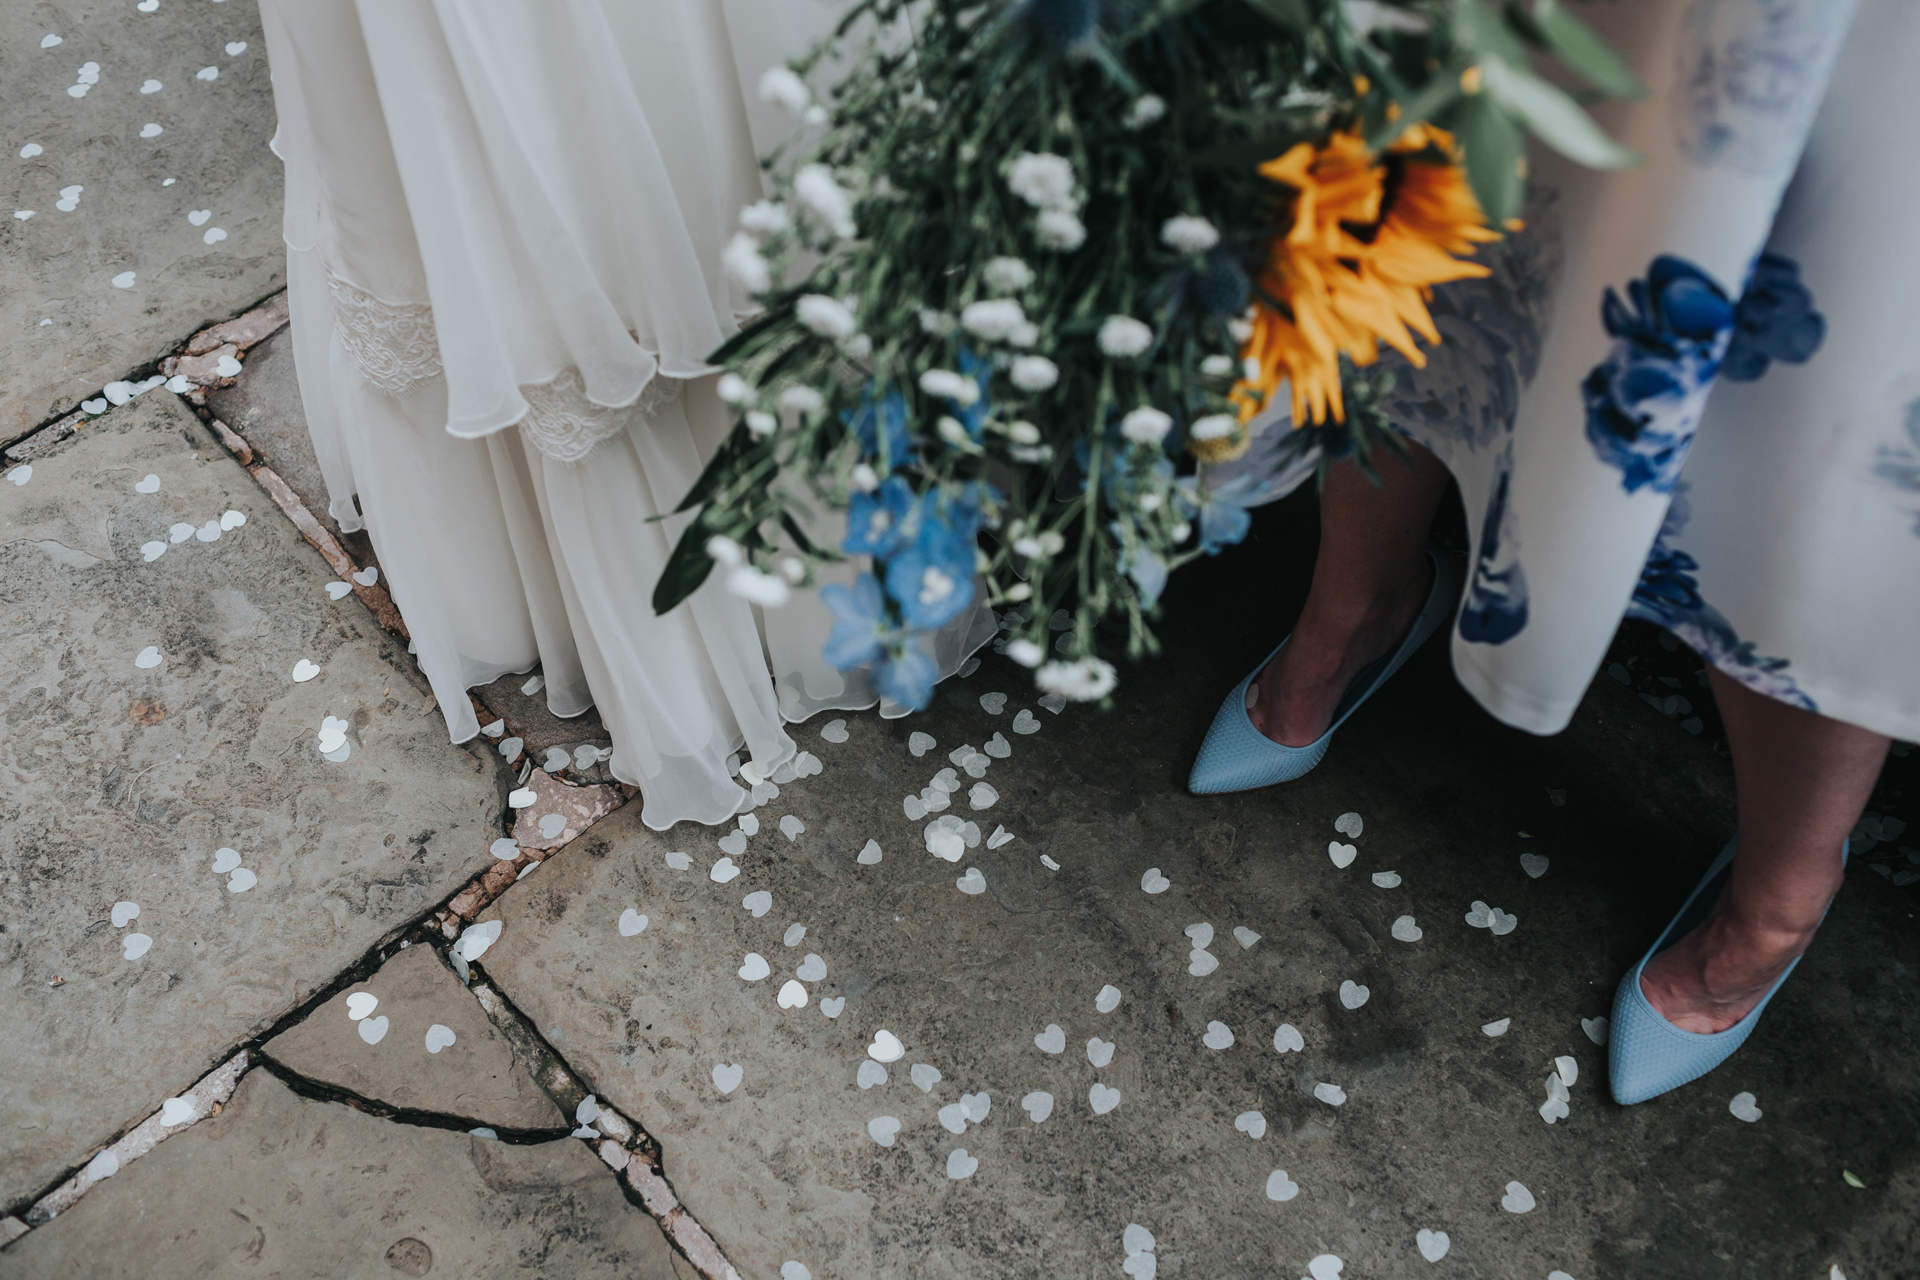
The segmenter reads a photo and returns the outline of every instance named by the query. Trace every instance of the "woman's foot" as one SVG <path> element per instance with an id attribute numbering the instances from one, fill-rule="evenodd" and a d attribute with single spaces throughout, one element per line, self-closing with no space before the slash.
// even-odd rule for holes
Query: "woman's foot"
<path id="1" fill-rule="evenodd" d="M 1285 646 L 1247 688 L 1247 712 L 1255 728 L 1269 739 L 1289 747 L 1302 747 L 1318 739 L 1328 729 L 1339 702 L 1359 670 L 1394 651 L 1412 628 L 1431 591 L 1435 569 L 1431 559 L 1423 549 L 1406 570 L 1374 583 L 1366 599 L 1347 598 L 1323 606 L 1313 597 Z"/>
<path id="2" fill-rule="evenodd" d="M 1815 930 L 1745 927 L 1728 920 L 1725 911 L 1718 910 L 1678 943 L 1650 958 L 1641 972 L 1641 990 L 1653 1007 L 1671 1024 L 1682 1030 L 1706 1035 L 1724 1031 L 1740 1022 L 1767 995 L 1787 967 L 1809 947 Z"/>

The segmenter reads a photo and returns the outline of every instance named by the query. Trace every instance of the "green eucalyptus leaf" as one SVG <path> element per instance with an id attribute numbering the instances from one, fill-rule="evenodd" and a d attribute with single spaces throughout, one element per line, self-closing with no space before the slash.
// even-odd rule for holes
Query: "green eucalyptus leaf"
<path id="1" fill-rule="evenodd" d="M 1524 196 L 1522 165 L 1524 154 L 1524 136 L 1516 124 L 1484 93 L 1463 97 L 1450 114 L 1448 122 L 1462 150 L 1469 182 L 1491 226 L 1499 227 L 1519 213 Z"/>
<path id="2" fill-rule="evenodd" d="M 1596 88 L 1613 97 L 1637 100 L 1647 97 L 1648 89 L 1623 58 L 1591 27 L 1568 11 L 1558 0 L 1534 0 L 1530 8 L 1517 14 L 1533 31 L 1540 41 L 1560 62 Z"/>
<path id="3" fill-rule="evenodd" d="M 1610 138 L 1583 108 L 1566 93 L 1521 67 L 1498 56 L 1485 56 L 1480 64 L 1484 78 L 1485 93 L 1554 149 L 1578 163 L 1600 169 L 1622 169 L 1637 166 L 1644 157 Z"/>
<path id="4" fill-rule="evenodd" d="M 1525 45 L 1514 33 L 1501 13 L 1477 0 L 1457 0 L 1454 10 L 1452 32 L 1455 41 L 1464 48 L 1483 57 L 1490 56 L 1503 58 L 1515 64 L 1524 64 L 1526 56 Z"/>
<path id="5" fill-rule="evenodd" d="M 684 530 L 654 588 L 652 602 L 656 615 L 664 615 L 676 607 L 704 583 L 715 563 L 705 550 L 706 535 L 699 521 L 694 521 Z"/>

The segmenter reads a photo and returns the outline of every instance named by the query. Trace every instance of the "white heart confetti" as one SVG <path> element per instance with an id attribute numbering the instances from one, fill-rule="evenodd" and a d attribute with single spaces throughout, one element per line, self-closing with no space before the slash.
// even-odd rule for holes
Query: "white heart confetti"
<path id="1" fill-rule="evenodd" d="M 772 970 L 765 958 L 756 952 L 748 952 L 737 972 L 742 981 L 756 982 L 768 977 Z"/>
<path id="2" fill-rule="evenodd" d="M 1495 1038 L 1504 1035 L 1511 1025 L 1511 1018 L 1504 1018 L 1482 1025 L 1480 1029 L 1486 1037 Z"/>
<path id="3" fill-rule="evenodd" d="M 1603 1016 L 1591 1019 L 1580 1019 L 1582 1030 L 1595 1045 L 1604 1047 L 1608 1044 L 1609 1030 L 1609 1019 Z"/>
<path id="4" fill-rule="evenodd" d="M 1202 977 L 1209 975 L 1219 967 L 1219 961 L 1211 952 L 1195 948 L 1190 951 L 1188 971 L 1191 976 Z"/>
<path id="5" fill-rule="evenodd" d="M 522 809 L 531 807 L 537 802 L 538 798 L 537 792 L 530 788 L 519 788 L 510 792 L 508 800 L 509 806 L 514 809 Z"/>
<path id="6" fill-rule="evenodd" d="M 1210 923 L 1200 922 L 1186 927 L 1183 932 L 1191 941 L 1192 948 L 1204 950 L 1209 947 L 1214 937 L 1214 929 Z"/>
<path id="7" fill-rule="evenodd" d="M 205 225 L 211 218 L 212 210 L 194 210 L 187 215 L 189 221 L 193 226 L 198 227 Z"/>
<path id="8" fill-rule="evenodd" d="M 1377 887 L 1384 889 L 1398 888 L 1403 881 L 1397 872 L 1388 871 L 1373 873 L 1371 877 L 1372 883 Z"/>
<path id="9" fill-rule="evenodd" d="M 822 957 L 813 953 L 808 953 L 796 970 L 797 977 L 806 982 L 815 983 L 825 980 L 827 974 L 827 967 Z"/>
<path id="10" fill-rule="evenodd" d="M 143 560 L 150 563 L 164 554 L 167 548 L 167 544 L 159 541 L 150 541 L 142 544 L 141 551 Z"/>
<path id="11" fill-rule="evenodd" d="M 772 898 L 770 892 L 766 890 L 759 890 L 749 893 L 742 901 L 742 906 L 756 918 L 766 915 L 772 904 Z"/>
<path id="12" fill-rule="evenodd" d="M 1357 855 L 1357 846 L 1334 841 L 1329 843 L 1328 850 L 1329 856 L 1336 868 L 1344 869 L 1353 863 Z"/>
<path id="13" fill-rule="evenodd" d="M 351 593 L 352 589 L 350 584 L 340 581 L 333 581 L 325 584 L 325 590 L 330 599 L 337 601 Z"/>
<path id="14" fill-rule="evenodd" d="M 223 847 L 217 850 L 211 869 L 216 873 L 224 875 L 240 866 L 242 862 L 242 857 L 237 851 L 230 848 Z"/>
<path id="15" fill-rule="evenodd" d="M 148 122 L 142 126 L 138 136 L 144 139 L 160 136 L 164 131 L 163 127 L 155 122 Z"/>
<path id="16" fill-rule="evenodd" d="M 804 1007 L 810 998 L 807 988 L 797 980 L 789 979 L 782 986 L 777 997 L 777 1005 L 783 1009 Z"/>
<path id="17" fill-rule="evenodd" d="M 1471 908 L 1464 918 L 1466 923 L 1475 928 L 1487 928 L 1491 920 L 1491 909 L 1484 901 L 1476 900 L 1471 904 Z"/>
<path id="18" fill-rule="evenodd" d="M 1009 759 L 1012 753 L 1011 745 L 1001 732 L 996 731 L 992 738 L 985 743 L 983 749 L 986 755 L 993 759 Z"/>
<path id="19" fill-rule="evenodd" d="M 946 1172 L 949 1179 L 960 1180 L 970 1177 L 978 1168 L 978 1159 L 968 1154 L 965 1148 L 955 1148 L 949 1155 L 946 1162 Z"/>
<path id="20" fill-rule="evenodd" d="M 1097 1069 L 1106 1067 L 1112 1060 L 1116 1047 L 1113 1042 L 1105 1041 L 1096 1036 L 1088 1040 L 1086 1047 L 1086 1057 L 1090 1064 Z"/>
<path id="21" fill-rule="evenodd" d="M 837 744 L 845 742 L 850 738 L 845 719 L 834 719 L 823 726 L 820 735 L 823 740 Z"/>
<path id="22" fill-rule="evenodd" d="M 1519 860 L 1523 871 L 1531 878 L 1537 879 L 1545 875 L 1549 866 L 1549 860 L 1546 856 L 1530 853 L 1522 853 Z"/>
<path id="23" fill-rule="evenodd" d="M 222 533 L 222 529 L 218 520 L 210 520 L 195 530 L 195 538 L 204 543 L 210 543 L 219 539 Z"/>
<path id="24" fill-rule="evenodd" d="M 361 1020 L 358 1025 L 358 1033 L 361 1039 L 369 1045 L 377 1045 L 385 1036 L 389 1028 L 389 1019 L 384 1014 L 376 1017 Z"/>
<path id="25" fill-rule="evenodd" d="M 1282 1023 L 1274 1032 L 1273 1043 L 1276 1052 L 1283 1053 L 1305 1050 L 1305 1043 L 1302 1034 L 1291 1023 Z"/>
<path id="26" fill-rule="evenodd" d="M 857 855 L 856 862 L 861 865 L 875 865 L 882 861 L 882 851 L 877 841 L 870 839 Z"/>
<path id="27" fill-rule="evenodd" d="M 887 1083 L 889 1077 L 885 1067 L 871 1060 L 862 1060 L 856 1074 L 856 1083 L 863 1090 Z"/>
<path id="28" fill-rule="evenodd" d="M 972 808 L 977 811 L 990 808 L 999 799 L 999 792 L 987 782 L 979 782 L 974 785 L 969 792 L 969 802 Z"/>
<path id="29" fill-rule="evenodd" d="M 1577 1082 L 1579 1068 L 1576 1060 L 1570 1056 L 1559 1056 L 1554 1059 L 1556 1076 L 1567 1086 L 1571 1086 Z"/>
<path id="30" fill-rule="evenodd" d="M 976 1125 L 984 1123 L 991 1111 L 991 1102 L 989 1093 L 983 1090 L 975 1094 L 963 1094 L 959 1103 L 969 1120 Z"/>
<path id="31" fill-rule="evenodd" d="M 1000 692 L 989 692 L 979 697 L 979 704 L 989 715 L 998 715 L 1002 713 L 1007 702 L 1007 694 Z"/>
<path id="32" fill-rule="evenodd" d="M 1364 821 L 1358 813 L 1350 811 L 1339 816 L 1335 821 L 1334 825 L 1337 832 L 1352 838 L 1358 838 L 1364 830 Z"/>
<path id="33" fill-rule="evenodd" d="M 1232 1127 L 1256 1140 L 1263 1138 L 1267 1128 L 1267 1121 L 1259 1110 L 1240 1113 L 1235 1119 Z"/>
<path id="34" fill-rule="evenodd" d="M 145 934 L 136 932 L 124 936 L 122 940 L 123 958 L 127 960 L 135 960 L 145 955 L 153 945 L 153 939 Z"/>
<path id="35" fill-rule="evenodd" d="M 142 83 L 140 91 L 144 96 L 161 91 L 164 87 L 161 81 L 149 78 Z"/>
<path id="36" fill-rule="evenodd" d="M 723 1095 L 729 1094 L 740 1085 L 744 1072 L 743 1066 L 736 1064 L 717 1063 L 711 1070 L 711 1077 L 716 1090 Z"/>
<path id="37" fill-rule="evenodd" d="M 801 819 L 795 815 L 789 814 L 780 818 L 779 830 L 790 842 L 795 841 L 799 835 L 804 833 L 806 829 Z"/>
<path id="38" fill-rule="evenodd" d="M 1512 932 L 1517 925 L 1517 916 L 1494 907 L 1489 913 L 1488 929 L 1491 934 L 1499 936 Z"/>
<path id="39" fill-rule="evenodd" d="M 1744 1091 L 1735 1095 L 1730 1101 L 1729 1111 L 1735 1118 L 1750 1123 L 1758 1121 L 1764 1113 L 1757 1105 L 1755 1095 Z"/>
<path id="40" fill-rule="evenodd" d="M 159 665 L 163 661 L 162 656 L 158 648 L 154 646 L 149 646 L 141 650 L 135 659 L 135 666 L 140 669 L 150 669 Z"/>
<path id="41" fill-rule="evenodd" d="M 379 576 L 378 567 L 370 565 L 365 568 L 351 575 L 353 581 L 362 586 L 374 586 Z M 232 376 L 227 373 L 222 376 Z"/>
<path id="42" fill-rule="evenodd" d="M 717 840 L 717 846 L 726 856 L 735 857 L 743 855 L 747 847 L 747 832 L 743 830 L 737 830 Z"/>
<path id="43" fill-rule="evenodd" d="M 150 474 L 144 477 L 133 486 L 135 492 L 143 494 L 157 493 L 160 488 L 160 480 L 157 474 Z"/>
<path id="44" fill-rule="evenodd" d="M 724 884 L 734 879 L 741 873 L 741 869 L 733 863 L 731 857 L 723 857 L 714 863 L 710 871 L 710 879 L 716 883 Z"/>
<path id="45" fill-rule="evenodd" d="M 943 1078 L 938 1069 L 928 1064 L 920 1063 L 913 1065 L 909 1073 L 911 1081 L 924 1092 L 930 1093 L 933 1087 Z"/>
<path id="46" fill-rule="evenodd" d="M 669 868 L 676 871 L 685 871 L 691 868 L 692 860 L 691 855 L 685 852 L 677 851 L 665 852 L 664 859 Z"/>
<path id="47" fill-rule="evenodd" d="M 632 907 L 628 907 L 622 912 L 617 925 L 621 937 L 633 937 L 644 931 L 650 923 L 649 918 Z"/>
<path id="48" fill-rule="evenodd" d="M 244 867 L 234 869 L 229 878 L 227 888 L 230 893 L 239 893 L 246 892 L 257 884 L 257 877 L 253 871 Z"/>
<path id="49" fill-rule="evenodd" d="M 360 991 L 349 994 L 344 1005 L 350 1020 L 359 1021 L 370 1015 L 378 1005 L 378 998 L 370 992 Z"/>
<path id="50" fill-rule="evenodd" d="M 1116 1088 L 1111 1088 L 1097 1081 L 1091 1086 L 1088 1096 L 1089 1104 L 1095 1115 L 1103 1115 L 1115 1109 L 1121 1101 L 1120 1091 Z"/>
<path id="51" fill-rule="evenodd" d="M 538 829 L 542 837 L 549 840 L 558 839 L 566 829 L 567 821 L 565 815 L 558 813 L 549 813 L 540 817 L 538 821 Z"/>
<path id="52" fill-rule="evenodd" d="M 1030 710 L 1022 709 L 1016 715 L 1011 725 L 1012 730 L 1017 734 L 1028 735 L 1038 732 L 1041 727 L 1040 723 L 1032 714 Z"/>
<path id="53" fill-rule="evenodd" d="M 1057 1055 L 1064 1051 L 1066 1044 L 1065 1033 L 1058 1024 L 1048 1024 L 1045 1029 L 1034 1037 L 1034 1044 L 1045 1053 Z"/>
<path id="54" fill-rule="evenodd" d="M 216 66 L 207 66 L 196 72 L 196 78 L 203 81 L 212 81 L 218 78 L 219 71 Z M 157 8 L 157 0 L 155 2 Z"/>
<path id="55" fill-rule="evenodd" d="M 85 1172 L 91 1181 L 99 1181 L 114 1175 L 119 1169 L 118 1157 L 110 1150 L 103 1150 L 91 1159 L 85 1168 Z"/>
<path id="56" fill-rule="evenodd" d="M 160 1113 L 160 1122 L 163 1127 L 173 1127 L 189 1123 L 198 1118 L 198 1104 L 192 1097 L 182 1096 L 164 1099 Z"/>
<path id="57" fill-rule="evenodd" d="M 135 271 L 125 271 L 112 277 L 111 282 L 113 287 L 121 289 L 131 289 L 135 286 L 137 275 Z"/>
<path id="58" fill-rule="evenodd" d="M 97 415 L 105 412 L 109 406 L 109 401 L 102 397 L 97 399 L 82 401 L 81 408 L 90 414 Z M 191 527 L 189 527 L 189 536 L 191 536 Z M 30 471 L 30 467 L 22 469 Z M 24 483 L 24 481 L 16 481 L 16 483 Z M 176 542 L 183 539 L 175 538 Z"/>
<path id="59" fill-rule="evenodd" d="M 1265 1195 L 1270 1201 L 1281 1202 L 1289 1201 L 1297 1196 L 1300 1189 L 1298 1185 L 1290 1179 L 1285 1170 L 1277 1169 L 1271 1172 L 1265 1184 Z"/>
<path id="60" fill-rule="evenodd" d="M 1506 1186 L 1504 1195 L 1500 1203 L 1502 1208 L 1511 1213 L 1523 1215 L 1536 1207 L 1536 1200 L 1526 1186 L 1517 1181 L 1510 1181 Z"/>
<path id="61" fill-rule="evenodd" d="M 113 927 L 121 928 L 139 916 L 140 908 L 137 903 L 130 901 L 120 901 L 115 903 L 111 909 L 110 917 Z"/>
<path id="62" fill-rule="evenodd" d="M 435 1023 L 430 1026 L 424 1037 L 424 1046 L 429 1054 L 437 1054 L 443 1049 L 451 1046 L 457 1042 L 457 1037 L 453 1030 L 444 1024 Z"/>
<path id="63" fill-rule="evenodd" d="M 1366 1003 L 1370 996 L 1370 989 L 1349 979 L 1341 983 L 1338 993 L 1341 1004 L 1349 1010 L 1358 1009 Z"/>
<path id="64" fill-rule="evenodd" d="M 1330 1083 L 1321 1082 L 1315 1085 L 1312 1092 L 1316 1099 L 1328 1105 L 1337 1107 L 1343 1105 L 1347 1099 L 1345 1091 L 1338 1086 Z"/>
<path id="65" fill-rule="evenodd" d="M 472 925 L 463 931 L 456 948 L 461 958 L 469 962 L 476 960 L 499 939 L 504 926 L 502 921 L 495 920 Z"/>
<path id="66" fill-rule="evenodd" d="M 1096 1010 L 1101 1013 L 1110 1013 L 1119 1006 L 1122 1001 L 1122 992 L 1116 987 L 1109 984 L 1103 986 L 1096 996 L 1095 1003 Z"/>
<path id="67" fill-rule="evenodd" d="M 876 1032 L 872 1041 L 867 1048 L 867 1055 L 876 1062 L 884 1064 L 896 1061 L 904 1054 L 904 1047 L 899 1039 L 892 1033 L 884 1028 Z"/>
<path id="68" fill-rule="evenodd" d="M 870 1138 L 877 1144 L 884 1147 L 892 1147 L 902 1124 L 897 1118 L 890 1116 L 879 1116 L 869 1121 L 867 1127 Z"/>
<path id="69" fill-rule="evenodd" d="M 1311 1280 L 1337 1280 L 1343 1269 L 1343 1261 L 1335 1255 L 1323 1254 L 1315 1257 L 1308 1263 L 1308 1269 Z"/>
<path id="70" fill-rule="evenodd" d="M 1141 889 L 1149 894 L 1158 894 L 1166 891 L 1171 885 L 1170 880 L 1162 874 L 1159 868 L 1155 867 L 1149 869 L 1141 878 Z"/>
<path id="71" fill-rule="evenodd" d="M 1021 1101 L 1021 1106 L 1033 1123 L 1042 1123 L 1051 1115 L 1054 1105 L 1054 1099 L 1051 1093 L 1044 1091 L 1035 1091 L 1024 1096 Z"/>
<path id="72" fill-rule="evenodd" d="M 908 744 L 910 753 L 917 758 L 923 756 L 937 745 L 936 739 L 924 732 L 916 731 L 909 735 Z"/>
<path id="73" fill-rule="evenodd" d="M 1445 1257 L 1450 1247 L 1450 1239 L 1446 1232 L 1438 1232 L 1423 1228 L 1416 1233 L 1416 1245 L 1422 1256 L 1431 1263 L 1436 1263 Z"/>
<path id="74" fill-rule="evenodd" d="M 55 34 L 49 33 L 42 37 L 39 43 L 39 47 L 43 49 L 47 49 L 55 47 L 64 42 L 63 38 Z"/>
<path id="75" fill-rule="evenodd" d="M 226 53 L 230 56 L 237 56 L 247 50 L 248 46 L 246 41 L 228 42 L 224 47 Z"/>
<path id="76" fill-rule="evenodd" d="M 996 849 L 1012 842 L 1016 838 L 1013 834 L 1006 831 L 1004 826 L 996 825 L 994 832 L 986 841 L 986 846 L 989 850 Z"/>
<path id="77" fill-rule="evenodd" d="M 321 668 L 316 665 L 309 660 L 303 658 L 296 662 L 292 670 L 291 675 L 294 682 L 301 683 L 311 680 L 320 674 Z"/>
<path id="78" fill-rule="evenodd" d="M 824 1015 L 830 1019 L 836 1019 L 841 1015 L 846 1003 L 844 997 L 832 997 L 819 1000 L 819 1006 Z"/>
<path id="79" fill-rule="evenodd" d="M 807 932 L 807 926 L 796 922 L 790 925 L 783 936 L 783 944 L 789 948 L 797 946 L 799 942 L 803 940 Z"/>
<path id="80" fill-rule="evenodd" d="M 1244 926 L 1236 926 L 1232 931 L 1232 935 L 1238 944 L 1244 949 L 1249 949 L 1256 943 L 1261 940 L 1261 935 Z"/>
<path id="81" fill-rule="evenodd" d="M 1570 1108 L 1566 1099 L 1550 1097 L 1537 1109 L 1544 1122 L 1550 1125 L 1555 1124 L 1558 1120 L 1567 1118 L 1570 1114 Z"/>
<path id="82" fill-rule="evenodd" d="M 1231 1047 L 1235 1042 L 1234 1034 L 1226 1024 L 1218 1021 L 1209 1021 L 1207 1032 L 1202 1038 L 1203 1044 L 1210 1049 L 1220 1051 Z"/>
<path id="83" fill-rule="evenodd" d="M 1417 924 L 1414 917 L 1410 915 L 1403 915 L 1395 920 L 1391 928 L 1391 936 L 1397 940 L 1410 943 L 1419 941 L 1424 936 L 1423 931 Z"/>
<path id="84" fill-rule="evenodd" d="M 966 1110 L 960 1103 L 956 1102 L 940 1107 L 935 1117 L 944 1129 L 956 1135 L 961 1135 L 966 1132 L 968 1121 Z"/>
<path id="85" fill-rule="evenodd" d="M 1047 855 L 1043 854 L 1040 858 L 1042 864 L 1052 871 L 1057 871 L 1061 869 L 1059 864 Z"/>
<path id="86" fill-rule="evenodd" d="M 969 867 L 964 875 L 956 880 L 955 885 L 962 893 L 970 895 L 977 895 L 985 893 L 988 885 L 978 867 Z"/>

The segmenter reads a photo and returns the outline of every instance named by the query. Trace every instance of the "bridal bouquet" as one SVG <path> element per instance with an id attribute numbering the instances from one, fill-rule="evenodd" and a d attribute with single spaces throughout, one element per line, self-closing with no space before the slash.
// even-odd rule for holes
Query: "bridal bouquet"
<path id="1" fill-rule="evenodd" d="M 782 174 L 781 197 L 746 208 L 725 265 L 765 309 L 714 357 L 740 422 L 679 509 L 696 511 L 653 594 L 656 610 L 672 609 L 719 567 L 729 589 L 765 607 L 781 604 L 825 562 L 867 558 L 854 583 L 821 590 L 836 619 L 825 656 L 839 668 L 870 667 L 879 691 L 905 706 L 924 707 L 937 672 L 919 637 L 956 619 L 984 592 L 1011 635 L 1003 647 L 1044 689 L 1079 701 L 1105 698 L 1116 678 L 1102 651 L 1153 652 L 1152 618 L 1170 570 L 1244 537 L 1258 477 L 1210 486 L 1206 468 L 1239 457 L 1279 409 L 1334 456 L 1399 444 L 1373 406 L 1386 389 L 1372 367 L 1383 344 L 1423 364 L 1419 340 L 1440 341 L 1425 306 L 1434 284 L 1486 273 L 1469 255 L 1509 230 L 1523 194 L 1525 132 L 1587 165 L 1633 164 L 1569 93 L 1533 73 L 1536 55 L 1555 57 L 1592 96 L 1640 93 L 1639 83 L 1602 40 L 1554 1 L 1410 0 L 1395 4 L 1281 0 L 859 0 L 834 39 L 758 86 L 812 126 L 769 165 Z M 808 82 L 832 57 L 852 68 L 821 100 Z"/>

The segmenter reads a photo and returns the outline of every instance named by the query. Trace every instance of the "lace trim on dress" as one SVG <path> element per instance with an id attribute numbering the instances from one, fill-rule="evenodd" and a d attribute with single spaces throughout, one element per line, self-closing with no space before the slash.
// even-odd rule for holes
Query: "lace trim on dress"
<path id="1" fill-rule="evenodd" d="M 587 398 L 584 381 L 577 368 L 570 367 L 546 384 L 521 385 L 520 390 L 530 409 L 518 425 L 524 436 L 546 457 L 567 465 L 583 461 L 599 443 L 623 430 L 634 415 L 647 419 L 680 397 L 684 381 L 658 374 L 647 384 L 634 404 L 618 408 L 603 407 Z"/>
<path id="2" fill-rule="evenodd" d="M 379 391 L 394 397 L 406 396 L 419 385 L 444 371 L 431 306 L 423 303 L 390 304 L 366 290 L 343 279 L 328 269 L 326 275 L 342 345 L 354 360 L 365 380 Z"/>

